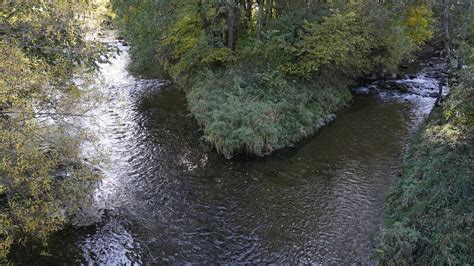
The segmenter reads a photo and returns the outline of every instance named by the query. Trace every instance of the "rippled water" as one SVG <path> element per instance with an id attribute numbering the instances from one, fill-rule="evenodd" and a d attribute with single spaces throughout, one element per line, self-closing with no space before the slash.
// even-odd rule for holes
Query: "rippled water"
<path id="1" fill-rule="evenodd" d="M 130 77 L 124 69 L 128 60 L 126 48 L 119 46 L 124 52 L 102 70 L 108 85 L 102 87 L 107 101 L 95 111 L 100 122 L 96 129 L 99 141 L 111 156 L 108 166 L 104 166 L 105 178 L 95 192 L 95 209 L 99 210 L 100 221 L 88 226 L 71 227 L 52 238 L 51 245 L 56 252 L 49 257 L 31 258 L 35 263 L 95 263 L 112 264 L 136 262 L 141 263 L 185 262 L 218 263 L 234 262 L 343 263 L 371 263 L 374 240 L 381 225 L 384 193 L 399 175 L 402 155 L 411 132 L 426 115 L 434 102 L 434 98 L 389 92 L 371 97 L 357 97 L 348 109 L 340 114 L 334 123 L 324 128 L 317 134 L 292 148 L 286 149 L 264 158 L 244 157 L 228 161 L 219 156 L 200 140 L 201 133 L 186 110 L 184 96 L 177 89 L 155 81 L 141 81 Z M 421 86 L 434 82 L 428 76 Z M 419 72 L 420 77 L 427 72 Z"/>

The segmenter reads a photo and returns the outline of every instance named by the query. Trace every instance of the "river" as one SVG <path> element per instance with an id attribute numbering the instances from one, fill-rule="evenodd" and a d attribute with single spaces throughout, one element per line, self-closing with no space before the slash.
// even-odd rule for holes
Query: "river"
<path id="1" fill-rule="evenodd" d="M 83 226 L 71 226 L 53 237 L 50 244 L 55 253 L 45 257 L 17 256 L 14 261 L 27 263 L 70 264 L 193 263 L 329 263 L 334 264 L 359 263 L 372 264 L 375 240 L 383 221 L 383 198 L 386 191 L 399 177 L 403 155 L 412 133 L 428 114 L 435 99 L 419 94 L 384 91 L 372 96 L 356 96 L 350 107 L 340 113 L 335 121 L 313 136 L 292 147 L 263 158 L 248 156 L 227 160 L 218 155 L 200 140 L 201 132 L 187 112 L 184 96 L 179 90 L 162 82 L 136 79 L 127 74 L 128 48 L 116 43 L 122 51 L 109 65 L 103 65 L 101 72 L 106 83 L 100 88 L 106 99 L 93 111 L 99 122 L 93 126 L 100 144 L 109 156 L 109 162 L 104 167 L 104 178 L 93 193 L 94 205 L 88 212 L 95 213 L 97 219 L 92 222 L 82 221 Z M 437 88 L 437 78 L 430 76 L 433 66 L 424 63 L 415 76 L 395 81 L 423 92 Z"/>

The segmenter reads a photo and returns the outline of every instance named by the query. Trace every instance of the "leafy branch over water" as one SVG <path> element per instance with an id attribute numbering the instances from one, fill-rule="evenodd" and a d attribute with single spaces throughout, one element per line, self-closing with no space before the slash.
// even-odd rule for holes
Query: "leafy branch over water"
<path id="1" fill-rule="evenodd" d="M 84 107 L 80 104 L 83 93 L 89 93 L 85 86 L 78 86 L 74 81 L 75 75 L 82 72 L 85 82 L 88 74 L 97 68 L 96 64 L 108 48 L 95 41 L 87 41 L 85 37 L 87 33 L 84 16 L 90 13 L 92 6 L 85 1 L 1 1 L 0 7 L 0 168 L 0 260 L 5 260 L 12 245 L 33 245 L 43 246 L 51 233 L 61 229 L 80 204 L 84 204 L 85 189 L 98 174 L 82 163 L 79 152 L 79 145 L 86 136 L 85 132 L 78 130 L 77 118 L 84 116 Z"/>

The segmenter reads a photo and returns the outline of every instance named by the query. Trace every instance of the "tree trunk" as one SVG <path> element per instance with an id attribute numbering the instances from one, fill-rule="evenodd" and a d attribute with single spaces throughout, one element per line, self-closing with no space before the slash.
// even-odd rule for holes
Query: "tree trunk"
<path id="1" fill-rule="evenodd" d="M 263 22 L 264 10 L 264 0 L 257 0 L 258 4 L 258 16 L 257 23 L 256 36 L 257 40 L 260 40 L 261 36 L 262 27 Z"/>
<path id="2" fill-rule="evenodd" d="M 435 102 L 435 106 L 437 107 L 441 106 L 442 102 L 443 84 L 447 84 L 448 81 L 446 80 L 448 79 L 447 77 L 445 81 L 444 79 L 442 83 L 441 80 L 438 85 L 438 94 Z"/>
<path id="3" fill-rule="evenodd" d="M 237 33 L 239 20 L 239 16 L 238 11 L 239 11 L 236 0 L 232 0 L 228 7 L 227 26 L 228 24 L 227 43 L 227 47 L 232 50 L 236 49 L 235 48 L 235 44 L 237 39 Z"/>
<path id="4" fill-rule="evenodd" d="M 448 69 L 449 69 L 451 61 L 450 63 L 450 60 L 451 56 L 450 49 L 450 43 L 449 24 L 449 0 L 443 0 L 444 6 L 444 29 L 445 39 L 444 41 L 446 61 Z"/>
<path id="5" fill-rule="evenodd" d="M 253 4 L 253 0 L 247 0 L 246 7 L 246 12 L 245 14 L 248 25 L 252 22 L 252 12 Z M 250 28 L 250 27 L 251 26 L 247 27 Z"/>
<path id="6" fill-rule="evenodd" d="M 265 26 L 268 26 L 273 16 L 273 0 L 268 0 L 267 14 Z"/>
<path id="7" fill-rule="evenodd" d="M 213 19 L 212 20 L 212 26 L 211 24 L 212 32 L 212 43 L 214 47 L 221 47 L 222 45 L 227 46 L 227 28 L 223 27 L 222 22 L 222 20 L 225 20 L 228 15 L 227 9 L 221 1 L 216 1 L 215 11 L 215 15 Z"/>
<path id="8" fill-rule="evenodd" d="M 208 42 L 211 42 L 212 38 L 212 34 L 210 31 L 210 23 L 206 15 L 205 9 L 203 5 L 204 5 L 203 0 L 200 0 L 198 4 L 198 13 L 201 20 L 201 23 L 203 28 Z"/>
<path id="9" fill-rule="evenodd" d="M 468 0 L 468 4 L 467 11 L 466 15 L 464 19 L 463 26 L 461 34 L 461 45 L 464 45 L 466 42 L 467 35 L 469 28 L 470 21 L 472 12 L 472 0 Z M 463 61 L 462 55 L 458 55 L 458 63 L 457 68 L 458 70 L 462 69 Z"/>

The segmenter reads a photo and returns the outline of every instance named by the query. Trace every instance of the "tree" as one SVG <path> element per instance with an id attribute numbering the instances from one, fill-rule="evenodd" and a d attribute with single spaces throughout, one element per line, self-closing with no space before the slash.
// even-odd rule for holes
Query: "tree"
<path id="1" fill-rule="evenodd" d="M 450 36 L 450 29 L 449 25 L 450 17 L 450 1 L 448 0 L 443 0 L 444 9 L 443 14 L 443 19 L 444 39 L 444 46 L 446 62 L 448 69 L 451 63 L 451 54 L 450 41 L 451 43 Z"/>
<path id="2" fill-rule="evenodd" d="M 229 14 L 227 18 L 228 31 L 227 36 L 228 36 L 227 43 L 227 47 L 232 50 L 235 50 L 235 44 L 236 44 L 239 25 L 239 10 L 237 0 L 231 0 L 229 4 L 228 5 L 228 12 Z"/>
<path id="3" fill-rule="evenodd" d="M 61 229 L 77 206 L 78 201 L 83 198 L 84 187 L 98 175 L 80 159 L 79 146 L 82 134 L 70 126 L 70 116 L 82 116 L 80 105 L 76 104 L 84 90 L 73 82 L 73 77 L 80 69 L 85 73 L 93 71 L 105 48 L 97 43 L 84 40 L 85 33 L 80 14 L 85 14 L 89 5 L 84 2 L 51 2 L 35 1 L 4 1 L 0 5 L 0 166 L 0 261 L 6 260 L 11 245 L 44 245 L 50 234 Z"/>
<path id="4" fill-rule="evenodd" d="M 473 6 L 472 0 L 468 0 L 467 2 L 467 6 L 463 21 L 462 28 L 461 26 L 460 43 L 460 50 L 467 48 L 468 44 L 467 45 L 468 39 L 467 41 L 468 36 L 469 26 L 471 23 L 471 19 L 473 10 L 472 9 L 472 4 Z M 458 56 L 458 63 L 457 68 L 458 70 L 462 69 L 463 64 L 464 60 L 463 56 Z"/>

